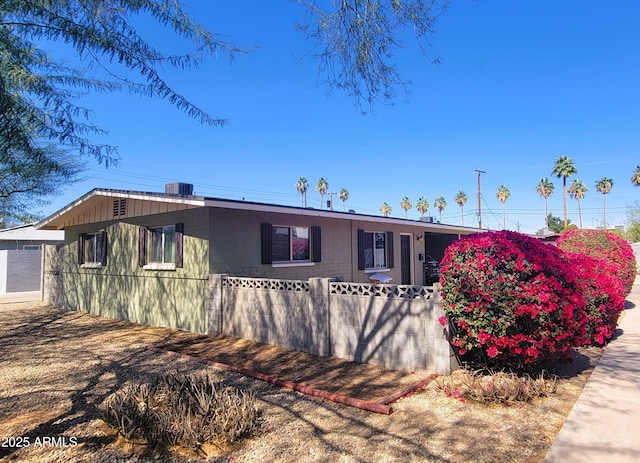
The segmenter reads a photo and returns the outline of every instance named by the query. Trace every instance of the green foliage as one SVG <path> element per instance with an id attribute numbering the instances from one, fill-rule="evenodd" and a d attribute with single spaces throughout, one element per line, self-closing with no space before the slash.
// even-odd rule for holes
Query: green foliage
<path id="1" fill-rule="evenodd" d="M 5 199 L 5 211 L 12 211 L 55 193 L 64 185 L 75 181 L 82 166 L 78 162 L 78 155 L 92 157 L 107 166 L 119 162 L 115 147 L 93 141 L 93 137 L 106 135 L 106 131 L 91 122 L 91 111 L 77 104 L 77 99 L 87 92 L 104 93 L 123 89 L 144 96 L 161 98 L 203 123 L 215 126 L 225 125 L 226 121 L 212 116 L 173 90 L 162 77 L 162 70 L 167 67 L 189 69 L 197 67 L 204 57 L 213 56 L 221 50 L 232 56 L 241 51 L 232 44 L 222 42 L 186 15 L 177 2 L 172 0 L 77 0 L 59 1 L 37 0 L 8 0 L 2 2 L 0 13 L 0 183 L 2 187 L 0 197 Z M 132 23 L 138 15 L 150 17 L 176 35 L 192 42 L 193 52 L 182 54 L 164 54 L 149 44 L 134 28 Z M 79 69 L 57 60 L 40 46 L 51 41 L 63 44 L 88 68 Z M 109 78 L 104 78 L 93 69 L 105 69 Z"/>
<path id="2" fill-rule="evenodd" d="M 113 426 L 126 441 L 139 443 L 145 442 L 153 449 L 161 449 L 174 445 L 178 445 L 201 452 L 204 444 L 220 445 L 239 441 L 255 434 L 260 429 L 261 417 L 253 395 L 236 388 L 228 387 L 214 381 L 206 375 L 182 375 L 175 373 L 169 373 L 159 380 L 130 384 L 108 397 L 101 407 L 104 421 Z"/>
<path id="3" fill-rule="evenodd" d="M 430 47 L 430 36 L 434 33 L 437 20 L 447 7 L 449 0 L 414 0 L 408 1 L 388 0 L 350 1 L 331 2 L 332 7 L 322 6 L 315 0 L 296 0 L 307 9 L 307 20 L 297 26 L 315 44 L 318 51 L 315 56 L 319 61 L 320 74 L 326 74 L 325 83 L 334 88 L 345 91 L 355 98 L 356 105 L 362 108 L 363 104 L 371 107 L 377 102 L 386 103 L 396 98 L 399 87 L 407 93 L 407 81 L 400 76 L 393 58 L 396 52 L 403 48 L 402 35 L 405 30 L 414 34 L 424 54 Z M 439 62 L 437 58 L 431 61 Z"/>
<path id="4" fill-rule="evenodd" d="M 552 231 L 556 233 L 562 233 L 564 229 L 564 223 L 562 219 L 558 217 L 556 217 L 549 213 L 548 218 L 548 228 Z M 569 218 L 568 220 L 568 227 L 570 223 L 571 225 L 571 221 Z"/>

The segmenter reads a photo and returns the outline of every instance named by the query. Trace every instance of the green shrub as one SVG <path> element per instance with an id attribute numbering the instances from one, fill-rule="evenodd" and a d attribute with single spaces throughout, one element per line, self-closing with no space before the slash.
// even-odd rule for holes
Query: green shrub
<path id="1" fill-rule="evenodd" d="M 261 419 L 254 395 L 233 387 L 225 387 L 211 379 L 208 375 L 181 375 L 173 372 L 153 381 L 129 385 L 111 395 L 102 405 L 103 420 L 113 426 L 127 442 L 146 442 L 151 449 L 164 448 L 174 445 L 179 445 L 201 453 L 203 444 L 221 445 L 239 441 L 255 434 L 260 428 Z"/>

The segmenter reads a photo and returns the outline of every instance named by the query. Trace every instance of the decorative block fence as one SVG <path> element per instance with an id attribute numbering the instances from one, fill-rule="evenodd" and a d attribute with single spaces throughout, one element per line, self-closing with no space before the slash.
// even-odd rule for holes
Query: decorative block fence
<path id="1" fill-rule="evenodd" d="M 209 333 L 218 333 L 276 345 L 289 349 L 325 356 L 334 356 L 406 371 L 421 370 L 446 374 L 458 366 L 446 337 L 446 332 L 437 320 L 445 313 L 441 310 L 438 284 L 432 287 L 401 285 L 379 285 L 336 282 L 322 278 L 313 278 L 307 281 L 259 279 L 210 275 L 210 290 Z"/>

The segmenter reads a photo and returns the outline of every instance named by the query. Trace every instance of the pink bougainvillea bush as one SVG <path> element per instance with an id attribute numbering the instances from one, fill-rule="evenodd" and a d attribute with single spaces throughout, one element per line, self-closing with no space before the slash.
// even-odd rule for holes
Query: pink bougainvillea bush
<path id="1" fill-rule="evenodd" d="M 578 287 L 585 299 L 587 322 L 585 335 L 582 344 L 604 346 L 614 335 L 620 313 L 625 309 L 624 288 L 621 280 L 616 276 L 615 269 L 607 260 L 593 257 L 581 253 L 565 252 L 565 257 L 573 267 L 576 272 Z"/>
<path id="2" fill-rule="evenodd" d="M 573 229 L 563 233 L 557 241 L 557 246 L 562 250 L 566 251 L 586 254 L 592 257 L 605 259 L 614 266 L 613 272 L 620 278 L 623 284 L 624 292 L 623 297 L 627 295 L 631 290 L 636 274 L 636 260 L 631 245 L 625 240 L 614 233 L 602 230 L 582 229 Z"/>
<path id="3" fill-rule="evenodd" d="M 451 330 L 450 341 L 463 361 L 476 368 L 525 370 L 533 371 L 548 364 L 571 360 L 574 347 L 578 346 L 585 337 L 586 324 L 585 301 L 576 283 L 576 274 L 568 260 L 562 257 L 562 251 L 523 234 L 507 231 L 474 234 L 452 243 L 447 249 L 442 263 L 441 278 L 444 316 L 439 321 Z"/>

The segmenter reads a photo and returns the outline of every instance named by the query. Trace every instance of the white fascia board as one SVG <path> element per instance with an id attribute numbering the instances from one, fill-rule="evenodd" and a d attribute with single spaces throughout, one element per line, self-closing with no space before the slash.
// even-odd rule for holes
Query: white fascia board
<path id="1" fill-rule="evenodd" d="M 336 220 L 342 220 L 388 224 L 392 224 L 422 228 L 423 231 L 430 231 L 438 233 L 444 233 L 457 234 L 455 233 L 467 234 L 486 231 L 486 230 L 460 226 L 425 222 L 418 220 L 413 220 L 365 215 L 338 211 L 329 211 L 317 209 L 275 205 L 231 200 L 223 200 L 212 198 L 204 198 L 205 206 L 209 207 L 240 210 L 284 214 L 324 218 Z"/>

